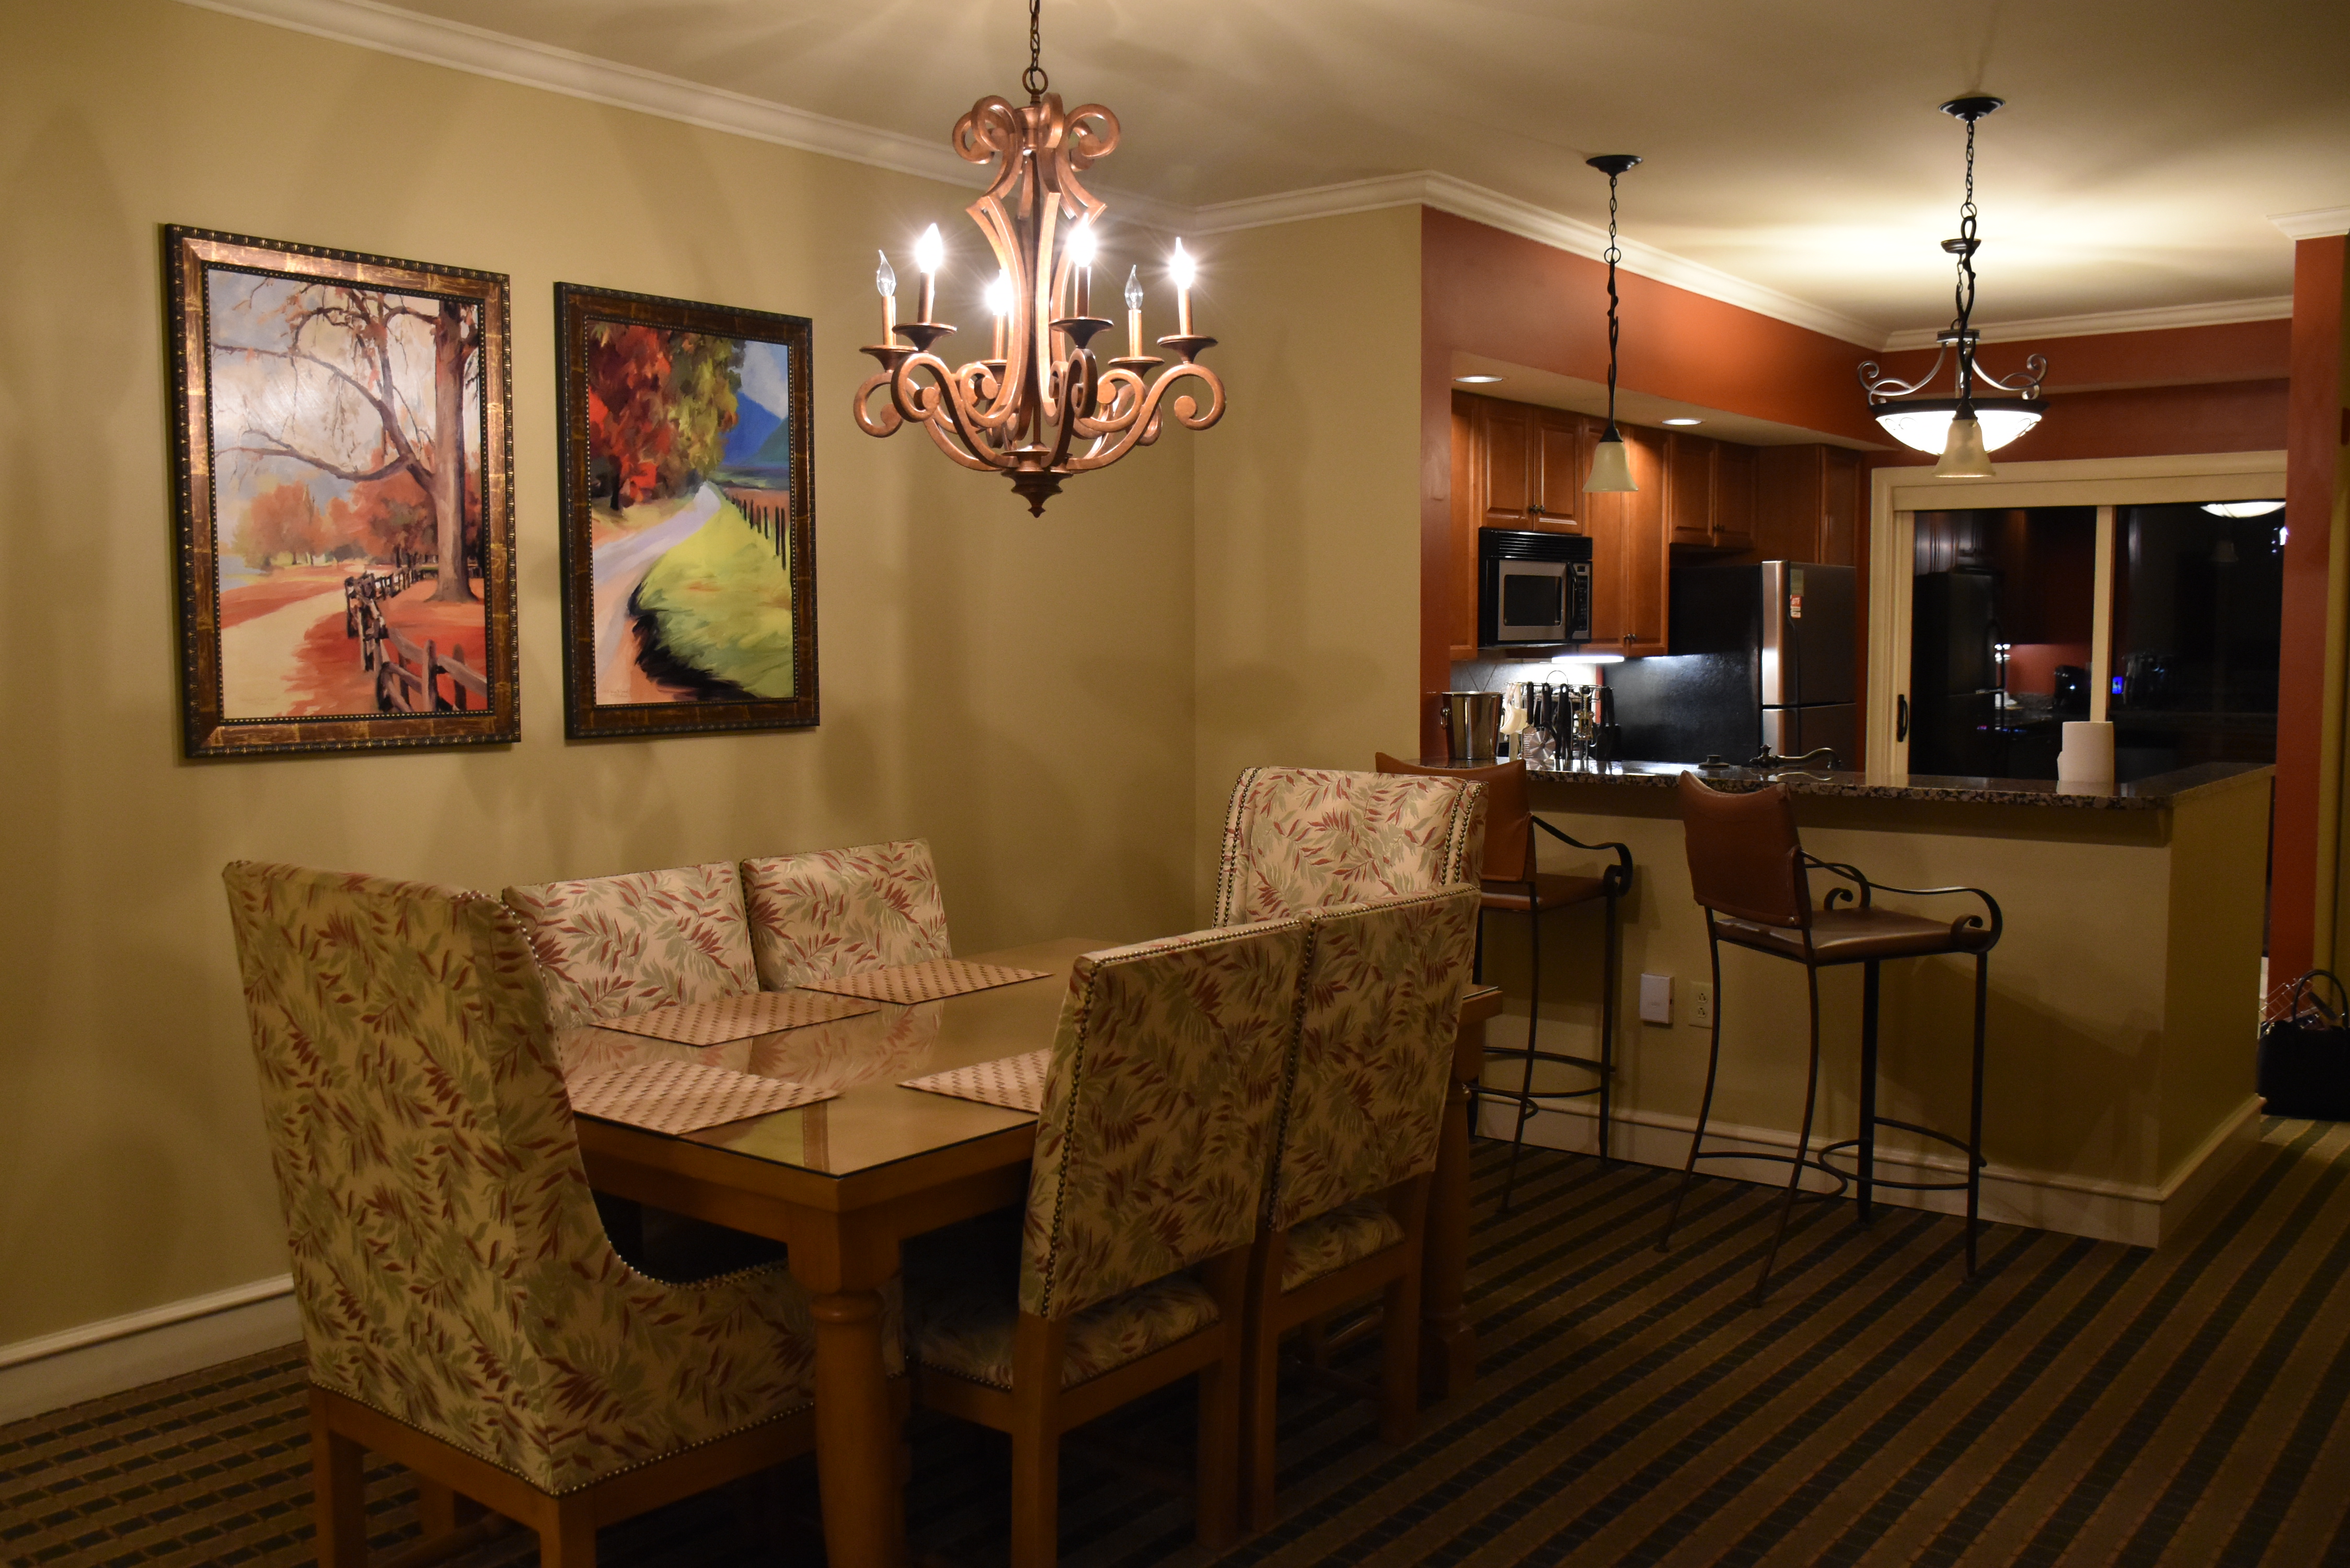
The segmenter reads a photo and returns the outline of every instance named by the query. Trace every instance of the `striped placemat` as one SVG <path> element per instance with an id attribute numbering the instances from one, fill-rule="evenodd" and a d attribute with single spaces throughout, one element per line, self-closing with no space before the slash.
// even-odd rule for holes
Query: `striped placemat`
<path id="1" fill-rule="evenodd" d="M 599 1020 L 597 1026 L 698 1046 L 706 1046 L 877 1012 L 878 1003 L 838 995 L 796 989 L 780 992 L 759 992 L 706 1002 L 676 1005 L 610 1020 Z"/>
<path id="2" fill-rule="evenodd" d="M 1048 1047 L 903 1081 L 902 1086 L 1032 1114 L 1039 1113 L 1051 1053 Z"/>
<path id="3" fill-rule="evenodd" d="M 783 1079 L 764 1078 L 677 1058 L 641 1062 L 588 1075 L 567 1084 L 574 1113 L 678 1135 L 833 1097 L 828 1092 Z"/>
<path id="4" fill-rule="evenodd" d="M 846 976 L 801 981 L 804 988 L 904 1005 L 910 1005 L 1048 976 L 1048 971 L 948 959 L 942 959 L 868 971 Z"/>

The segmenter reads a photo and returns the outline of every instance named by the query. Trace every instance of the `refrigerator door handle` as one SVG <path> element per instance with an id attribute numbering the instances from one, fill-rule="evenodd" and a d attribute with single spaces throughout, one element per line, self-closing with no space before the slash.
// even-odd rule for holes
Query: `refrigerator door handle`
<path id="1" fill-rule="evenodd" d="M 1907 741 L 1909 726 L 1909 701 L 1906 693 L 1897 694 L 1896 733 L 1894 738 L 1897 744 Z"/>

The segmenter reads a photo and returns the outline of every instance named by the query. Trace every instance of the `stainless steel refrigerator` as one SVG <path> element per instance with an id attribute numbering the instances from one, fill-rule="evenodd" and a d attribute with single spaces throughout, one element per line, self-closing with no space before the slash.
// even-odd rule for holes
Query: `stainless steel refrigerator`
<path id="1" fill-rule="evenodd" d="M 1607 670 L 1627 759 L 1698 763 L 1711 756 L 1742 763 L 1765 746 L 1786 757 L 1829 746 L 1839 768 L 1859 768 L 1856 659 L 1856 571 L 1846 566 L 1773 561 L 1752 565 L 1674 570 L 1669 630 L 1671 654 L 1627 660 Z"/>

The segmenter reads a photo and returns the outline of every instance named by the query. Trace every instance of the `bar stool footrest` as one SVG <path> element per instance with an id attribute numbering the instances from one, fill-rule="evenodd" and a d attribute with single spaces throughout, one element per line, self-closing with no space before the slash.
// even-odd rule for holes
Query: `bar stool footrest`
<path id="1" fill-rule="evenodd" d="M 1575 1066 L 1596 1072 L 1604 1070 L 1604 1064 L 1597 1058 L 1548 1051 L 1536 1051 L 1530 1054 L 1534 1061 Z M 1523 1063 L 1528 1060 L 1530 1054 L 1524 1048 L 1492 1047 L 1484 1051 L 1483 1059 L 1488 1064 L 1496 1062 Z"/>
<path id="2" fill-rule="evenodd" d="M 1740 1159 L 1794 1165 L 1820 1172 L 1838 1183 L 1834 1190 L 1823 1192 L 1805 1191 L 1798 1188 L 1797 1197 L 1804 1199 L 1840 1199 L 1855 1180 L 1853 1177 L 1825 1164 L 1817 1158 L 1798 1158 L 1793 1156 L 1766 1152 L 1751 1152 L 1741 1150 L 1699 1151 L 1691 1157 L 1694 1160 L 1715 1159 Z"/>
<path id="3" fill-rule="evenodd" d="M 1929 1182 L 1908 1181 L 1879 1176 L 1870 1178 L 1872 1186 L 1910 1191 L 1969 1191 L 1972 1184 L 1965 1179 L 1949 1181 Z M 1859 1139 L 1845 1140 L 1821 1147 L 1817 1152 L 1820 1160 L 1856 1148 Z M 1847 1180 L 1856 1184 L 1861 1178 L 1856 1168 L 1846 1174 Z"/>

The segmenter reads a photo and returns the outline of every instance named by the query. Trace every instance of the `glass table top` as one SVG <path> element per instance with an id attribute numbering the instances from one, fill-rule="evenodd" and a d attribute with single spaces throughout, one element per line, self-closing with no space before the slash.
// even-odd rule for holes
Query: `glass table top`
<path id="1" fill-rule="evenodd" d="M 1048 971 L 1046 976 L 913 1006 L 882 1005 L 874 1012 L 699 1048 L 605 1028 L 573 1029 L 558 1035 L 557 1053 L 567 1075 L 664 1058 L 691 1061 L 836 1091 L 836 1098 L 679 1136 L 682 1139 L 821 1174 L 845 1176 L 1035 1122 L 1033 1115 L 902 1087 L 900 1081 L 1051 1045 L 1076 957 L 1111 944 L 1087 939 L 1064 940 L 964 957 L 979 961 Z M 671 1136 L 632 1127 L 648 1137 Z"/>

